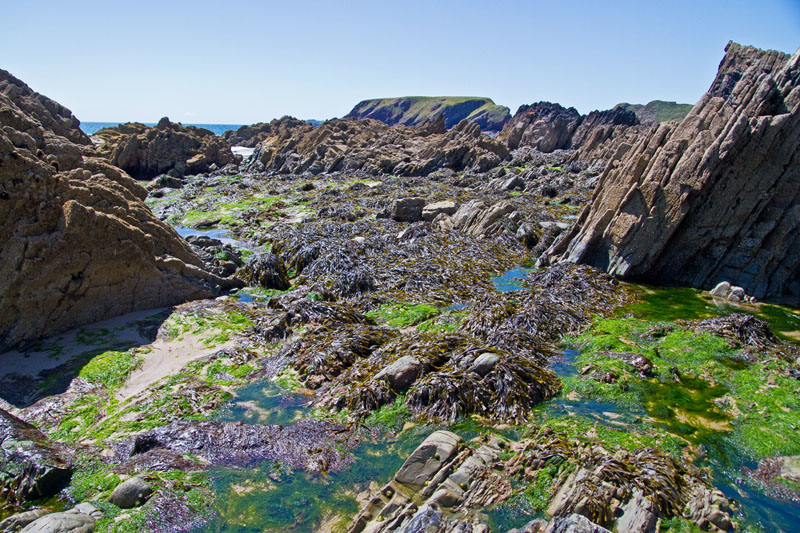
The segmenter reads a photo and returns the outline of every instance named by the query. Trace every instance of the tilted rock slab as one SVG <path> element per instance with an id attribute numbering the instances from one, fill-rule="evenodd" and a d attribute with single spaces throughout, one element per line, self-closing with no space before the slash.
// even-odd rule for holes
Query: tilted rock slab
<path id="1" fill-rule="evenodd" d="M 84 149 L 92 143 L 78 128 L 79 121 L 67 109 L 37 93 L 5 71 L 0 70 L 0 258 L 0 352 L 26 340 L 36 339 L 100 320 L 138 310 L 165 306 L 215 295 L 218 283 L 228 283 L 202 270 L 202 262 L 171 227 L 157 219 L 145 204 L 146 191 L 124 172 L 101 159 L 84 156 Z"/>
<path id="2" fill-rule="evenodd" d="M 573 228 L 547 252 L 550 258 L 592 265 L 623 278 L 710 288 L 723 279 L 741 287 L 758 298 L 800 293 L 798 277 L 800 266 L 800 150 L 800 50 L 792 56 L 729 43 L 714 83 L 681 124 L 663 123 L 649 132 L 619 160 L 606 166 L 590 205 L 585 208 Z"/>

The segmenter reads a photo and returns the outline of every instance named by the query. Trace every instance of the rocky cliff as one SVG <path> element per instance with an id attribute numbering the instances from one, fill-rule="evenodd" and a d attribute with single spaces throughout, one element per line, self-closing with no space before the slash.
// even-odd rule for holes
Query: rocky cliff
<path id="1" fill-rule="evenodd" d="M 37 93 L 7 72 L 0 70 L 0 251 L 0 352 L 18 343 L 135 310 L 168 305 L 214 294 L 217 279 L 200 269 L 201 262 L 172 228 L 156 219 L 144 203 L 146 191 L 124 172 L 101 159 L 84 155 L 91 141 L 78 129 L 79 122 L 68 109 Z"/>
<path id="2" fill-rule="evenodd" d="M 449 131 L 445 130 L 444 118 L 440 115 L 417 127 L 389 126 L 379 121 L 339 119 L 326 122 L 316 128 L 306 123 L 283 130 L 263 140 L 248 163 L 248 170 L 287 173 L 309 172 L 313 174 L 338 171 L 362 171 L 369 174 L 424 175 L 438 169 L 449 168 L 457 171 L 471 169 L 482 172 L 495 167 L 508 156 L 508 151 L 503 145 L 484 135 L 476 124 L 463 121 Z"/>
<path id="3" fill-rule="evenodd" d="M 207 129 L 170 122 L 168 118 L 163 117 L 154 128 L 140 123 L 129 123 L 109 128 L 102 128 L 94 136 L 102 141 L 96 149 L 99 154 L 137 179 L 149 179 L 165 173 L 179 178 L 186 174 L 194 174 L 212 171 L 236 161 L 228 142 Z"/>
<path id="4" fill-rule="evenodd" d="M 638 125 L 639 121 L 634 113 L 618 107 L 608 111 L 594 111 L 587 115 L 580 115 L 576 109 L 564 107 L 558 104 L 547 102 L 540 102 L 530 105 L 523 105 L 497 136 L 497 140 L 504 143 L 512 150 L 522 147 L 530 147 L 543 152 L 551 152 L 558 149 L 580 148 L 586 141 L 594 138 L 598 130 L 606 131 L 604 136 L 610 136 L 617 130 L 623 130 L 631 126 Z"/>
<path id="5" fill-rule="evenodd" d="M 391 125 L 417 126 L 430 119 L 442 115 L 445 120 L 445 127 L 449 129 L 464 120 L 476 124 L 484 131 L 500 131 L 511 117 L 508 107 L 496 105 L 490 98 L 474 97 L 401 97 L 365 100 L 357 104 L 344 118 L 357 119 L 369 118 Z"/>
<path id="6" fill-rule="evenodd" d="M 667 122 L 649 130 L 604 170 L 593 198 L 570 231 L 549 250 L 549 255 L 559 260 L 592 264 L 620 277 L 660 283 L 675 283 L 707 288 L 724 279 L 741 286 L 756 297 L 774 297 L 787 294 L 800 295 L 800 150 L 800 51 L 790 55 L 729 43 L 712 86 L 680 124 Z"/>

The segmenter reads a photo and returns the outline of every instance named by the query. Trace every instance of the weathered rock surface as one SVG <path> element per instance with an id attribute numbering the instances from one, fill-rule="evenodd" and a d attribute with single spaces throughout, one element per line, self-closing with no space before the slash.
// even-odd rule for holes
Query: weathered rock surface
<path id="1" fill-rule="evenodd" d="M 293 128 L 303 127 L 309 130 L 311 125 L 306 121 L 287 116 L 281 118 L 272 120 L 268 123 L 259 123 L 251 125 L 242 126 L 236 130 L 229 130 L 223 133 L 222 138 L 228 142 L 231 146 L 241 146 L 253 148 L 266 139 L 280 137 Z"/>
<path id="2" fill-rule="evenodd" d="M 361 171 L 370 175 L 391 174 L 406 176 L 428 174 L 438 169 L 449 168 L 458 171 L 470 168 L 481 172 L 495 167 L 509 155 L 505 146 L 482 134 L 478 125 L 463 121 L 449 131 L 445 131 L 443 118 L 439 116 L 416 127 L 390 126 L 374 120 L 350 120 L 341 119 L 328 121 L 317 127 L 305 123 L 289 129 L 279 135 L 270 137 L 261 142 L 253 155 L 246 163 L 246 170 L 282 173 L 304 173 L 319 174 L 324 172 L 345 171 L 350 172 Z"/>
<path id="3" fill-rule="evenodd" d="M 77 128 L 77 121 L 65 108 L 35 92 L 5 71 L 0 71 L 0 250 L 3 260 L 0 264 L 0 352 L 24 340 L 38 338 L 120 314 L 214 295 L 220 279 L 202 270 L 202 263 L 171 227 L 156 218 L 144 202 L 147 192 L 124 172 L 101 159 L 84 156 L 85 147 L 69 139 L 85 143 L 86 137 Z M 48 129 L 47 124 L 55 124 L 56 130 Z"/>
<path id="4" fill-rule="evenodd" d="M 729 43 L 714 83 L 681 124 L 663 123 L 642 137 L 632 148 L 623 151 L 623 158 L 606 166 L 592 201 L 569 232 L 547 252 L 554 259 L 592 264 L 622 278 L 712 288 L 721 278 L 739 286 L 758 298 L 800 294 L 800 246 L 797 241 L 800 236 L 800 149 L 800 52 L 790 55 Z"/>
<path id="5" fill-rule="evenodd" d="M 0 409 L 0 500 L 15 504 L 21 503 L 27 500 L 50 496 L 65 487 L 72 474 L 73 457 L 65 448 L 51 441 L 35 427 Z"/>
<path id="6" fill-rule="evenodd" d="M 237 161 L 227 141 L 207 129 L 170 122 L 168 118 L 163 117 L 154 128 L 138 123 L 129 123 L 100 130 L 93 136 L 102 140 L 96 149 L 99 154 L 137 179 L 150 179 L 162 174 L 168 174 L 179 177 L 188 174 L 194 174 L 212 171 Z"/>
<path id="7" fill-rule="evenodd" d="M 142 478 L 137 476 L 126 480 L 121 483 L 114 489 L 109 497 L 109 501 L 120 508 L 127 509 L 135 507 L 145 502 L 153 493 L 152 487 Z"/>
<path id="8" fill-rule="evenodd" d="M 523 105 L 497 136 L 497 140 L 504 143 L 512 150 L 522 147 L 530 147 L 543 152 L 552 152 L 559 149 L 579 148 L 588 141 L 598 142 L 596 138 L 599 132 L 603 132 L 601 136 L 606 138 L 612 135 L 615 129 L 624 129 L 639 123 L 635 114 L 620 107 L 604 111 L 594 111 L 582 117 L 575 108 L 565 108 L 558 104 L 547 102 L 540 102 L 530 105 Z"/>
<path id="9" fill-rule="evenodd" d="M 402 97 L 365 100 L 358 103 L 344 118 L 353 119 L 374 119 L 389 125 L 417 126 L 432 118 L 440 116 L 444 118 L 446 128 L 451 128 L 463 120 L 476 124 L 484 131 L 500 131 L 504 125 L 511 117 L 508 107 L 496 105 L 490 98 L 459 97 Z"/>
<path id="10" fill-rule="evenodd" d="M 48 514 L 36 520 L 24 527 L 21 531 L 27 533 L 89 533 L 95 530 L 95 519 L 88 514 L 80 513 L 63 512 Z"/>
<path id="11" fill-rule="evenodd" d="M 18 531 L 39 518 L 49 513 L 42 509 L 35 509 L 35 510 L 18 513 L 8 517 L 0 522 L 0 531 L 5 532 L 14 532 Z"/>

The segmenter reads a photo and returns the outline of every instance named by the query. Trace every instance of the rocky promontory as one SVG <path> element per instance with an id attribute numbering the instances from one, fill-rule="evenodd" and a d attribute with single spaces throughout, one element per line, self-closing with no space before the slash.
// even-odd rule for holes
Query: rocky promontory
<path id="1" fill-rule="evenodd" d="M 200 260 L 171 227 L 157 219 L 145 204 L 146 191 L 123 171 L 102 159 L 87 155 L 88 138 L 78 128 L 79 123 L 66 108 L 37 93 L 6 71 L 0 71 L 0 248 L 3 260 L 0 264 L 0 351 L 18 343 L 135 310 L 162 306 L 215 294 L 217 278 L 202 270 Z"/>
<path id="2" fill-rule="evenodd" d="M 553 257 L 564 261 L 588 263 L 623 278 L 710 288 L 720 281 L 729 281 L 758 297 L 800 294 L 800 270 L 798 201 L 800 197 L 800 52 L 792 55 L 729 43 L 712 86 L 681 123 L 663 123 L 638 137 L 633 144 L 619 149 L 620 157 L 605 168 L 591 203 L 582 213 L 571 231 L 548 252 Z"/>
<path id="3" fill-rule="evenodd" d="M 228 142 L 231 146 L 241 146 L 253 148 L 263 141 L 270 138 L 279 137 L 291 129 L 312 126 L 310 122 L 293 118 L 289 116 L 285 116 L 279 119 L 275 119 L 267 123 L 262 122 L 250 125 L 242 126 L 236 130 L 228 130 L 223 133 L 222 138 Z"/>
<path id="4" fill-rule="evenodd" d="M 150 179 L 162 174 L 168 174 L 175 177 L 212 171 L 237 161 L 228 142 L 207 129 L 174 123 L 164 116 L 154 128 L 138 123 L 128 123 L 99 130 L 94 137 L 101 140 L 96 149 L 99 154 L 137 179 Z"/>
<path id="5" fill-rule="evenodd" d="M 344 118 L 361 119 L 367 118 L 377 120 L 389 125 L 417 126 L 428 120 L 440 116 L 444 117 L 446 128 L 454 127 L 463 120 L 476 124 L 484 131 L 500 131 L 511 117 L 508 107 L 496 105 L 492 99 L 480 97 L 401 97 L 397 98 L 383 98 L 360 101 Z"/>

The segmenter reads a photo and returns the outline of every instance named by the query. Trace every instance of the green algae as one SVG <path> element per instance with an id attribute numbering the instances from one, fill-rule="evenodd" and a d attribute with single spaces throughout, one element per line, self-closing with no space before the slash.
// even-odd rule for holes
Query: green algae
<path id="1" fill-rule="evenodd" d="M 124 384 L 131 372 L 137 368 L 141 363 L 142 359 L 137 355 L 136 350 L 131 350 L 127 351 L 108 351 L 94 357 L 81 369 L 78 376 L 92 383 L 100 384 L 110 390 L 115 390 Z"/>
<path id="2" fill-rule="evenodd" d="M 416 325 L 433 317 L 440 313 L 440 309 L 435 306 L 427 304 L 416 304 L 404 302 L 382 304 L 377 311 L 365 313 L 368 316 L 381 319 L 391 327 L 400 329 Z"/>

